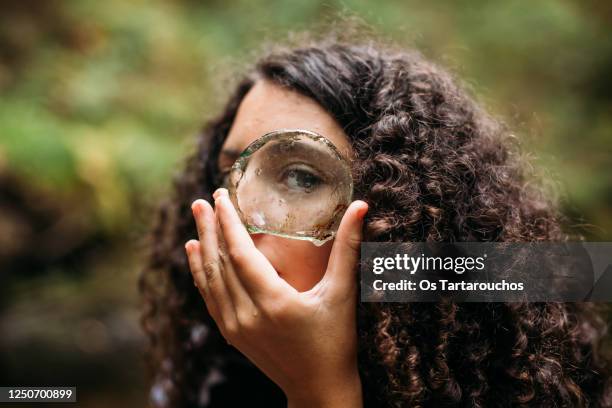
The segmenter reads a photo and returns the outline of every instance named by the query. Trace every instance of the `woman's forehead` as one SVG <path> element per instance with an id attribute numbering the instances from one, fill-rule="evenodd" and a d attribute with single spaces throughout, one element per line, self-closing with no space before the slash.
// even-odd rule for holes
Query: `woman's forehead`
<path id="1" fill-rule="evenodd" d="M 263 135 L 272 131 L 282 129 L 303 129 L 312 131 L 322 135 L 332 142 L 345 157 L 350 157 L 351 149 L 349 140 L 343 130 L 331 115 L 312 99 L 290 90 L 285 89 L 268 81 L 259 80 L 247 94 L 241 103 L 223 148 L 235 151 L 242 151 L 252 142 Z"/>

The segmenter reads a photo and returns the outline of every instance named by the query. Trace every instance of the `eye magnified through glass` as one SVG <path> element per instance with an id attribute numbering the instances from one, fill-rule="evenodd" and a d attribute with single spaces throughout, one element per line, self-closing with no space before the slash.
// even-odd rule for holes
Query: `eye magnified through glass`
<path id="1" fill-rule="evenodd" d="M 342 216 L 352 200 L 353 186 L 350 165 L 328 139 L 312 131 L 293 129 L 270 132 L 251 143 L 243 152 L 233 165 L 229 175 L 228 189 L 231 199 L 248 231 L 252 233 L 265 233 L 295 239 L 308 240 L 317 245 L 321 245 L 331 239 L 337 231 Z"/>

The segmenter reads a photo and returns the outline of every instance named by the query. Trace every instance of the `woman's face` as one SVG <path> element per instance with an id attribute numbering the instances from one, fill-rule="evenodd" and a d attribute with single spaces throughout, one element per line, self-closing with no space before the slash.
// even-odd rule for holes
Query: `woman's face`
<path id="1" fill-rule="evenodd" d="M 223 172 L 228 171 L 241 152 L 252 142 L 261 136 L 272 131 L 286 128 L 311 130 L 324 136 L 333 143 L 343 156 L 350 158 L 352 152 L 349 139 L 333 117 L 312 99 L 264 80 L 260 80 L 251 89 L 240 104 L 237 114 L 219 157 L 219 170 Z M 251 235 L 256 246 L 268 259 L 281 277 L 299 291 L 304 291 L 313 287 L 324 276 L 333 240 L 319 247 L 307 241 L 303 241 L 264 234 Z"/>

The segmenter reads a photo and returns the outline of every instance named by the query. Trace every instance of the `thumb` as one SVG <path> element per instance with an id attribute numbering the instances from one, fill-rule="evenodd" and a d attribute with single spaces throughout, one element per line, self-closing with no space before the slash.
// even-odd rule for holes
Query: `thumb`
<path id="1" fill-rule="evenodd" d="M 364 217 L 368 210 L 368 204 L 360 200 L 351 203 L 344 215 L 342 219 L 333 244 L 328 264 L 326 273 L 322 280 L 327 291 L 330 291 L 329 295 L 334 296 L 347 292 L 356 284 L 355 277 L 355 269 L 360 253 L 360 246 L 362 238 L 362 229 Z"/>

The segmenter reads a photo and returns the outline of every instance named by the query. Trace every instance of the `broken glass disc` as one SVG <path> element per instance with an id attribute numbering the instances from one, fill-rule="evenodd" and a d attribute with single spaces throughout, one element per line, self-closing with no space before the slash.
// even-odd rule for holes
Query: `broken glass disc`
<path id="1" fill-rule="evenodd" d="M 303 130 L 279 130 L 264 135 L 250 144 L 235 162 L 230 172 L 228 187 L 230 197 L 249 233 L 265 233 L 284 237 L 311 241 L 316 245 L 321 245 L 334 237 L 342 217 L 352 199 L 353 187 L 350 165 L 329 140 L 314 132 Z"/>

